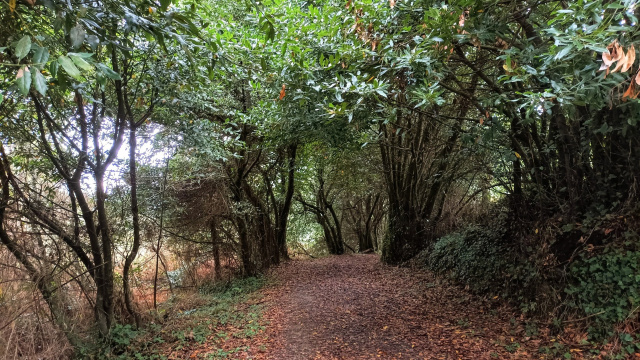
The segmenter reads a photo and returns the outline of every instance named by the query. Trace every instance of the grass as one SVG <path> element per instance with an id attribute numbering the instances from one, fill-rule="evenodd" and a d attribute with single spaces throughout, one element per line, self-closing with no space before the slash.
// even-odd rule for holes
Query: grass
<path id="1" fill-rule="evenodd" d="M 235 280 L 224 284 L 213 284 L 202 286 L 196 291 L 183 292 L 172 297 L 159 308 L 157 321 L 148 323 L 142 330 L 135 330 L 130 325 L 117 326 L 113 329 L 110 344 L 92 348 L 80 349 L 77 355 L 81 358 L 106 359 L 143 359 L 147 360 L 178 358 L 207 359 L 222 359 L 232 357 L 235 353 L 249 351 L 262 351 L 262 347 L 251 349 L 247 343 L 263 331 L 264 327 L 261 323 L 263 306 L 258 304 L 261 295 L 257 291 L 265 285 L 266 280 L 261 276 Z"/>

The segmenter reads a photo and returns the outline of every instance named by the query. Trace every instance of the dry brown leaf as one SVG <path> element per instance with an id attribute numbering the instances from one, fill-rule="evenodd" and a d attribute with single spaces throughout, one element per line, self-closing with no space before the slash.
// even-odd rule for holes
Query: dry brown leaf
<path id="1" fill-rule="evenodd" d="M 612 73 L 616 72 L 622 68 L 624 66 L 626 66 L 626 54 L 625 56 L 623 51 L 622 50 L 622 55 L 620 59 L 618 60 L 615 68 L 611 71 Z"/>
<path id="2" fill-rule="evenodd" d="M 495 45 L 498 48 L 503 49 L 505 50 L 509 48 L 509 46 L 507 42 L 502 39 L 503 38 L 498 37 L 496 40 Z"/>
<path id="3" fill-rule="evenodd" d="M 479 48 L 481 45 L 481 43 L 478 37 L 474 36 L 472 36 L 470 42 L 474 46 Z"/>
<path id="4" fill-rule="evenodd" d="M 9 3 L 9 8 L 11 12 L 14 12 L 16 7 L 16 0 L 10 0 Z"/>
<path id="5" fill-rule="evenodd" d="M 635 77 L 635 83 L 639 85 L 640 85 L 640 69 L 639 69 Z"/>
<path id="6" fill-rule="evenodd" d="M 634 62 L 636 57 L 634 45 L 631 45 L 626 54 L 626 57 L 625 64 L 622 68 L 621 72 L 626 72 L 632 68 Z"/>
<path id="7" fill-rule="evenodd" d="M 613 54 L 611 55 L 614 55 L 613 59 L 615 60 L 613 61 L 620 60 L 624 55 L 624 54 L 622 46 L 618 43 L 616 43 L 615 46 L 615 50 Z"/>
<path id="8" fill-rule="evenodd" d="M 609 52 L 602 54 L 602 58 L 603 62 L 609 66 L 613 64 L 613 62 L 617 61 L 621 59 L 623 55 L 622 47 L 619 44 L 617 40 L 615 40 L 608 46 L 607 47 L 607 51 Z"/>
<path id="9" fill-rule="evenodd" d="M 285 97 L 286 93 L 285 91 L 286 87 L 286 86 L 284 83 L 282 86 L 281 92 L 280 90 L 279 100 L 281 100 Z"/>
<path id="10" fill-rule="evenodd" d="M 629 98 L 630 99 L 636 99 L 638 95 L 638 94 L 635 90 L 635 85 L 637 85 L 633 82 L 632 81 L 630 85 L 628 88 L 622 96 L 622 100 L 625 101 Z"/>

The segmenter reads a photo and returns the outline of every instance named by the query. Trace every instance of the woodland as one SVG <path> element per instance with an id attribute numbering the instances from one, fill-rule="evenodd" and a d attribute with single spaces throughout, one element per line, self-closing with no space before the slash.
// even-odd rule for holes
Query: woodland
<path id="1" fill-rule="evenodd" d="M 217 0 L 0 0 L 0 359 L 29 358 L 161 359 L 199 356 L 174 354 L 190 343 L 213 344 L 216 324 L 178 330 L 181 319 L 207 305 L 207 320 L 223 324 L 231 318 L 249 339 L 268 328 L 252 310 L 262 302 L 231 312 L 270 283 L 266 274 L 294 263 L 327 264 L 337 274 L 343 265 L 360 274 L 382 265 L 372 289 L 390 296 L 396 276 L 412 281 L 403 271 L 426 272 L 471 297 L 508 308 L 527 330 L 527 341 L 543 333 L 550 341 L 524 354 L 512 337 L 504 353 L 523 357 L 623 359 L 640 355 L 640 101 L 640 61 L 636 61 L 639 10 L 635 0 L 451 0 Z M 286 275 L 288 288 L 323 274 L 326 269 L 305 266 L 298 276 Z M 208 358 L 261 358 L 221 348 L 209 348 Z M 431 303 L 448 310 L 455 292 L 445 292 Z"/>

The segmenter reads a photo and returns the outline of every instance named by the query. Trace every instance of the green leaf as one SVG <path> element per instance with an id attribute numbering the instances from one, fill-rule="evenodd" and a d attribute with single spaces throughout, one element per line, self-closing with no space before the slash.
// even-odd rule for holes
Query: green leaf
<path id="1" fill-rule="evenodd" d="M 70 30 L 69 37 L 70 35 L 71 44 L 73 48 L 77 48 L 81 46 L 84 41 L 86 33 L 82 25 L 78 24 Z"/>
<path id="2" fill-rule="evenodd" d="M 73 62 L 69 57 L 64 56 L 60 56 L 58 59 L 59 64 L 63 67 L 67 74 L 76 79 L 80 79 L 80 72 Z"/>
<path id="3" fill-rule="evenodd" d="M 564 57 L 573 49 L 573 45 L 569 45 L 565 47 L 555 56 L 555 58 L 553 59 L 558 60 Z"/>
<path id="4" fill-rule="evenodd" d="M 65 75 L 63 71 L 58 71 L 56 81 L 56 86 L 60 89 L 68 89 L 71 85 L 69 81 L 69 77 Z"/>
<path id="5" fill-rule="evenodd" d="M 46 94 L 47 88 L 47 84 L 46 80 L 39 70 L 35 69 L 32 76 L 33 78 L 34 86 L 37 91 L 44 96 Z"/>
<path id="6" fill-rule="evenodd" d="M 266 41 L 274 40 L 275 38 L 275 29 L 273 24 L 269 19 L 265 18 L 264 17 L 263 22 L 263 23 L 260 30 L 264 32 Z"/>
<path id="7" fill-rule="evenodd" d="M 16 83 L 18 87 L 18 88 L 22 95 L 26 95 L 30 92 L 29 91 L 31 83 L 31 74 L 28 67 L 20 68 L 16 76 Z"/>
<path id="8" fill-rule="evenodd" d="M 100 42 L 99 38 L 95 35 L 90 35 L 85 38 L 92 49 L 92 50 L 96 50 Z"/>
<path id="9" fill-rule="evenodd" d="M 616 3 L 612 3 L 607 5 L 607 8 L 612 9 L 622 9 L 626 7 L 622 4 Z"/>
<path id="10" fill-rule="evenodd" d="M 172 1 L 170 0 L 160 0 L 161 7 L 162 11 L 166 11 L 171 4 Z"/>
<path id="11" fill-rule="evenodd" d="M 154 31 L 154 34 L 156 39 L 166 54 L 167 52 L 168 54 L 168 50 L 165 43 L 163 34 L 162 33 L 158 31 Z"/>
<path id="12" fill-rule="evenodd" d="M 59 63 L 55 61 L 53 62 L 51 62 L 49 66 L 49 70 L 53 78 L 57 78 L 58 71 L 59 67 Z"/>
<path id="13" fill-rule="evenodd" d="M 4 95 L 0 93 L 0 105 L 1 105 L 4 99 Z"/>
<path id="14" fill-rule="evenodd" d="M 70 52 L 66 55 L 71 56 L 76 56 L 85 59 L 91 58 L 94 54 L 92 53 L 88 53 L 84 52 L 80 53 L 72 52 Z"/>
<path id="15" fill-rule="evenodd" d="M 70 57 L 77 67 L 78 67 L 83 70 L 88 71 L 93 70 L 92 66 L 81 57 L 76 55 L 70 55 Z"/>
<path id="16" fill-rule="evenodd" d="M 99 85 L 100 85 L 103 90 L 106 84 L 106 78 L 103 73 L 98 73 L 96 77 L 96 80 Z"/>
<path id="17" fill-rule="evenodd" d="M 34 66 L 37 66 L 42 69 L 47 62 L 49 58 L 49 52 L 47 48 L 45 47 L 39 47 L 36 51 L 34 55 L 33 60 Z"/>
<path id="18" fill-rule="evenodd" d="M 99 62 L 96 66 L 106 77 L 115 80 L 121 80 L 121 79 L 120 75 L 104 64 L 100 63 Z"/>
<path id="19" fill-rule="evenodd" d="M 171 18 L 175 20 L 176 22 L 181 24 L 185 27 L 189 28 L 192 32 L 193 31 L 195 30 L 196 34 L 199 30 L 189 19 L 188 17 L 182 14 L 178 13 L 173 13 L 172 15 L 171 13 Z M 179 39 L 175 39 L 182 43 L 183 41 Z"/>
<path id="20" fill-rule="evenodd" d="M 17 44 L 15 50 L 15 54 L 18 59 L 21 60 L 28 54 L 31 48 L 31 40 L 29 35 L 26 35 L 20 39 Z"/>

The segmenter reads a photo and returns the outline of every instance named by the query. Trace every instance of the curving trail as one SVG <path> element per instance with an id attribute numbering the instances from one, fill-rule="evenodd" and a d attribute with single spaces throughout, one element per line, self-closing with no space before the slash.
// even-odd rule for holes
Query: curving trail
<path id="1" fill-rule="evenodd" d="M 430 274 L 411 269 L 390 267 L 380 263 L 376 254 L 335 256 L 311 261 L 292 261 L 272 272 L 277 284 L 265 290 L 267 351 L 259 354 L 250 354 L 251 358 L 278 359 L 516 359 L 540 358 L 521 345 L 514 345 L 522 335 L 522 327 L 509 321 L 511 315 L 504 309 L 491 309 L 492 303 L 474 300 L 462 290 L 441 284 Z"/>

